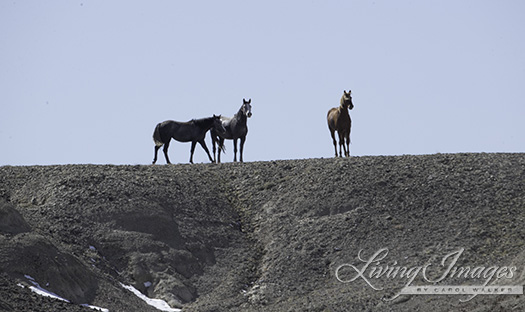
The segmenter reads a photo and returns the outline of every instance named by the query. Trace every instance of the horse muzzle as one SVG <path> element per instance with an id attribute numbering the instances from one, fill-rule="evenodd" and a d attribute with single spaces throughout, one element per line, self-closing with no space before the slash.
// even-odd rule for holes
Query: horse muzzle
<path id="1" fill-rule="evenodd" d="M 248 111 L 247 116 L 249 119 L 252 115 L 252 113 L 250 112 L 249 113 Z"/>

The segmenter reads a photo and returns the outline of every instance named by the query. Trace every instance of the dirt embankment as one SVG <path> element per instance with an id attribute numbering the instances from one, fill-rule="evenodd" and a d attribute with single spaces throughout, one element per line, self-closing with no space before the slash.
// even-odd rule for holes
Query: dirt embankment
<path id="1" fill-rule="evenodd" d="M 416 309 L 442 311 L 502 311 L 525 307 L 524 295 L 483 295 L 462 303 L 467 295 L 402 295 L 389 302 L 407 282 L 407 277 L 378 275 L 379 269 L 412 268 L 430 263 L 436 275 L 444 256 L 463 250 L 457 260 L 457 267 L 516 267 L 512 278 L 503 278 L 498 283 L 524 285 L 525 278 L 525 154 L 438 154 L 425 156 L 353 157 L 346 159 L 314 159 L 215 165 L 129 166 L 70 165 L 66 166 L 0 167 L 0 311 L 86 311 L 78 305 L 39 296 L 16 284 L 30 286 L 29 275 L 42 287 L 76 303 L 87 303 L 115 311 L 156 311 L 119 284 L 132 285 L 150 297 L 163 299 L 173 307 L 183 307 L 185 311 L 333 311 L 366 310 L 403 311 Z M 366 271 L 368 282 L 348 266 L 338 272 L 341 265 L 350 264 L 362 270 L 367 259 L 383 247 L 389 250 L 385 257 L 370 264 Z M 478 285 L 488 279 L 474 275 L 466 277 L 458 274 L 435 284 Z M 412 284 L 429 284 L 420 273 Z"/>

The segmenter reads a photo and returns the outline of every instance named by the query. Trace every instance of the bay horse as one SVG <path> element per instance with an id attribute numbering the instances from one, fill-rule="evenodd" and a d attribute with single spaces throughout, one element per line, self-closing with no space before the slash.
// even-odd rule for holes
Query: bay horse
<path id="1" fill-rule="evenodd" d="M 192 142 L 190 158 L 190 163 L 193 163 L 193 156 L 196 144 L 198 142 L 206 152 L 211 162 L 214 162 L 204 141 L 205 136 L 208 130 L 213 129 L 219 133 L 224 132 L 225 130 L 221 122 L 220 116 L 213 115 L 213 117 L 192 120 L 187 122 L 181 122 L 170 120 L 165 121 L 156 125 L 153 135 L 153 139 L 155 143 L 154 156 L 153 164 L 155 164 L 157 160 L 157 154 L 160 147 L 164 145 L 163 150 L 167 164 L 171 164 L 168 155 L 168 150 L 170 142 L 172 138 L 180 142 Z"/>
<path id="2" fill-rule="evenodd" d="M 251 98 L 247 101 L 243 98 L 243 104 L 235 115 L 231 118 L 222 116 L 221 118 L 222 124 L 226 131 L 221 133 L 213 129 L 210 132 L 212 138 L 212 142 L 214 158 L 215 160 L 216 148 L 216 142 L 218 142 L 219 150 L 217 154 L 217 162 L 220 163 L 220 153 L 225 151 L 224 142 L 225 139 L 233 140 L 234 152 L 234 162 L 237 162 L 237 140 L 240 139 L 240 162 L 243 162 L 243 149 L 248 129 L 246 120 L 252 116 L 251 107 Z"/>
<path id="3" fill-rule="evenodd" d="M 352 102 L 351 91 L 350 89 L 347 93 L 344 89 L 340 102 L 340 106 L 336 108 L 332 108 L 328 111 L 327 118 L 328 125 L 332 138 L 335 151 L 335 157 L 338 157 L 337 148 L 337 144 L 335 136 L 335 132 L 338 131 L 339 141 L 339 156 L 342 158 L 342 148 L 346 157 L 350 157 L 349 143 L 350 145 L 351 119 L 348 110 L 352 110 L 354 106 Z"/>

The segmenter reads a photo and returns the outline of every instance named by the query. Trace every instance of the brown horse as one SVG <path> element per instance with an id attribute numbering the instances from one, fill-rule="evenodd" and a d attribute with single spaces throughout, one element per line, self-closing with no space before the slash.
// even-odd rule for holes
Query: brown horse
<path id="1" fill-rule="evenodd" d="M 341 96 L 340 105 L 338 108 L 331 108 L 327 115 L 327 120 L 329 128 L 333 141 L 335 152 L 335 157 L 338 157 L 337 148 L 337 144 L 335 136 L 335 132 L 338 131 L 340 149 L 339 150 L 339 155 L 341 158 L 343 149 L 346 157 L 350 156 L 349 146 L 350 142 L 351 119 L 349 114 L 348 109 L 352 110 L 354 106 L 352 102 L 351 91 L 350 89 L 347 93 L 345 89 L 342 98 Z M 346 141 L 346 147 L 345 144 L 345 139 Z"/>

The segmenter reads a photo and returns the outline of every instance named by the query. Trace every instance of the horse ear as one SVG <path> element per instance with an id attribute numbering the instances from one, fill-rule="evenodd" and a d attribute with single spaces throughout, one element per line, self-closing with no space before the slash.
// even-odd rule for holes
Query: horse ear
<path id="1" fill-rule="evenodd" d="M 248 101 L 248 103 L 251 103 L 251 97 Z"/>

